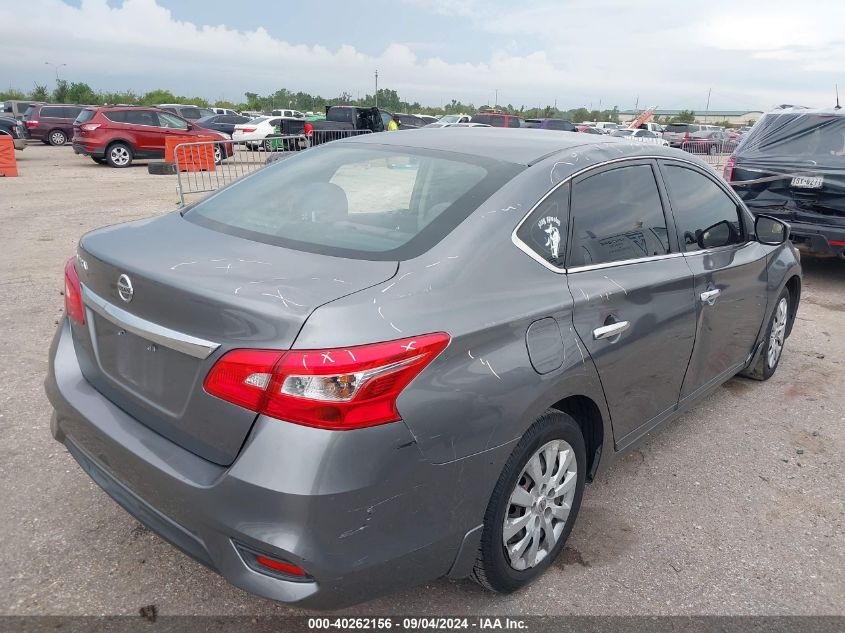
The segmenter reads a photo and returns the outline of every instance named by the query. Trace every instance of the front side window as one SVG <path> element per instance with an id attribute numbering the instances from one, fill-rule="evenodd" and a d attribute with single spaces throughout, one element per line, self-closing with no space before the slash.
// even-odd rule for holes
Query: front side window
<path id="1" fill-rule="evenodd" d="M 161 112 L 157 113 L 160 127 L 176 129 L 187 130 L 188 126 L 187 122 L 176 116 Z M 156 125 L 153 122 L 152 125 Z"/>
<path id="2" fill-rule="evenodd" d="M 186 219 L 216 230 L 258 241 L 306 251 L 351 258 L 385 260 L 406 259 L 422 253 L 441 239 L 522 168 L 514 164 L 454 153 L 394 147 L 331 143 L 314 148 L 248 176 L 197 205 L 185 215 Z"/>
<path id="3" fill-rule="evenodd" d="M 573 186 L 571 207 L 572 241 L 568 262 L 569 267 L 587 266 L 668 254 L 670 250 L 668 239 L 667 225 L 653 171 L 651 165 L 634 165 L 605 171 L 580 181 Z"/>
<path id="4" fill-rule="evenodd" d="M 563 268 L 565 261 L 566 239 L 568 231 L 569 207 L 569 198 L 570 188 L 567 184 L 558 188 L 545 199 L 518 228 L 516 236 L 540 258 L 556 268 Z"/>
<path id="5" fill-rule="evenodd" d="M 665 165 L 663 169 L 665 181 L 682 248 L 689 252 L 744 242 L 744 232 L 737 204 L 722 188 L 709 178 L 691 169 L 674 165 Z"/>

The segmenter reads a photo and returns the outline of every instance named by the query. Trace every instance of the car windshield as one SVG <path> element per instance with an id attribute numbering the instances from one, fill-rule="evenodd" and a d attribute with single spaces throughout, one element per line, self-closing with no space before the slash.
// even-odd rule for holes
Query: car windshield
<path id="1" fill-rule="evenodd" d="M 482 202 L 523 168 L 515 164 L 460 154 L 401 147 L 375 146 L 342 142 L 314 148 L 254 173 L 200 203 L 185 214 L 186 219 L 210 228 L 257 241 L 318 253 L 360 259 L 393 260 L 414 257 L 429 249 L 469 215 Z"/>
<path id="2" fill-rule="evenodd" d="M 83 109 L 77 117 L 75 121 L 77 123 L 84 123 L 92 119 L 96 113 L 96 111 L 91 109 Z"/>

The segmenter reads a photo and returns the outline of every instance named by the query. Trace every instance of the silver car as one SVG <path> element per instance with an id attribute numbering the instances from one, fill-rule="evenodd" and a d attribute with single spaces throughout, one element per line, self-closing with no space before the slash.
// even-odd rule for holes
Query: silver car
<path id="1" fill-rule="evenodd" d="M 784 223 L 762 215 L 755 221 L 732 191 L 709 167 L 685 152 L 611 138 L 492 128 L 418 131 L 368 135 L 315 147 L 254 173 L 183 211 L 85 234 L 65 271 L 66 314 L 52 344 L 46 389 L 53 406 L 52 433 L 100 486 L 142 523 L 232 583 L 261 596 L 314 608 L 335 608 L 443 576 L 472 577 L 489 589 L 510 593 L 538 577 L 558 556 L 574 525 L 586 484 L 617 457 L 737 373 L 766 380 L 776 369 L 798 308 L 802 275 Z"/>

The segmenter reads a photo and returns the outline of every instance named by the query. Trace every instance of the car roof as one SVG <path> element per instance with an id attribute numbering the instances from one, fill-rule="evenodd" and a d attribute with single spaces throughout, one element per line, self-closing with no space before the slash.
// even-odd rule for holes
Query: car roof
<path id="1" fill-rule="evenodd" d="M 629 153 L 623 148 L 630 148 L 633 156 L 642 145 L 638 143 L 636 148 L 618 137 L 603 136 L 591 136 L 587 138 L 577 134 L 550 134 L 544 130 L 525 128 L 514 129 L 494 128 L 474 129 L 451 127 L 447 128 L 422 128 L 414 130 L 392 132 L 388 134 L 368 134 L 337 142 L 404 147 L 449 151 L 510 162 L 517 164 L 530 165 L 550 155 L 582 146 L 595 146 L 608 143 L 619 144 L 617 148 L 621 154 Z M 657 152 L 660 146 L 648 146 Z"/>

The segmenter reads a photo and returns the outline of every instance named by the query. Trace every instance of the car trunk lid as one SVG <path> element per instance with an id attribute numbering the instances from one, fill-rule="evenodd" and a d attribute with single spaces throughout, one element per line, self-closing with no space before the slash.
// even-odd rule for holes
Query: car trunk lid
<path id="1" fill-rule="evenodd" d="M 183 447 L 211 461 L 227 466 L 235 459 L 254 421 L 255 413 L 207 394 L 202 383 L 217 357 L 233 348 L 289 349 L 309 315 L 318 306 L 383 281 L 396 274 L 397 262 L 343 259 L 264 244 L 218 232 L 190 223 L 176 213 L 160 218 L 105 228 L 86 235 L 80 243 L 78 268 L 86 309 L 86 326 L 77 329 L 77 351 L 85 377 L 108 398 L 143 423 Z"/>

